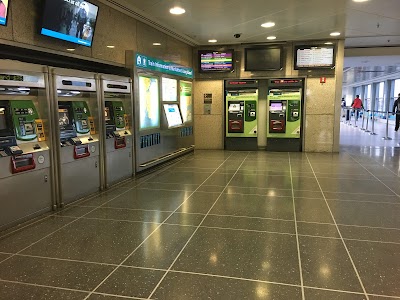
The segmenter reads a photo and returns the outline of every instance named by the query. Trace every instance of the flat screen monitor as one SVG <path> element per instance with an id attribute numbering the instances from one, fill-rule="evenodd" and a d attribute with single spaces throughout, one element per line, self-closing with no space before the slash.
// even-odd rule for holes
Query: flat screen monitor
<path id="1" fill-rule="evenodd" d="M 283 107 L 282 108 L 282 103 L 271 103 L 270 106 L 270 111 L 281 111 Z"/>
<path id="2" fill-rule="evenodd" d="M 59 120 L 59 124 L 60 130 L 66 130 L 70 124 L 71 122 L 69 114 L 69 112 L 68 108 L 59 108 L 58 110 Z"/>
<path id="3" fill-rule="evenodd" d="M 7 25 L 7 19 L 9 4 L 9 0 L 0 0 L 0 25 L 5 26 Z"/>
<path id="4" fill-rule="evenodd" d="M 162 80 L 162 97 L 163 101 L 168 101 L 175 102 L 178 100 L 177 93 L 177 80 L 175 79 L 167 78 L 163 77 Z"/>
<path id="5" fill-rule="evenodd" d="M 159 82 L 158 78 L 152 77 L 143 76 L 139 76 L 139 106 L 140 110 L 139 112 L 140 120 L 139 129 L 144 130 L 156 128 L 160 127 L 159 99 Z"/>
<path id="6" fill-rule="evenodd" d="M 283 58 L 282 51 L 283 53 L 282 47 L 264 47 L 260 48 L 245 48 L 245 71 L 267 71 L 282 70 L 282 65 Z"/>
<path id="7" fill-rule="evenodd" d="M 78 0 L 47 0 L 45 4 L 41 34 L 55 38 L 67 41 L 84 46 L 91 47 L 98 13 L 98 6 L 86 1 Z"/>
<path id="8" fill-rule="evenodd" d="M 233 65 L 234 55 L 234 50 L 229 50 L 224 51 L 204 50 L 198 50 L 199 64 L 199 71 L 204 73 L 209 72 L 232 72 L 234 69 Z"/>
<path id="9" fill-rule="evenodd" d="M 335 65 L 334 46 L 325 45 L 323 46 L 295 46 L 295 69 L 302 69 L 323 68 L 333 68 Z"/>
<path id="10" fill-rule="evenodd" d="M 164 104 L 164 109 L 168 124 L 168 126 L 169 128 L 174 127 L 181 126 L 183 123 L 179 108 L 177 104 Z"/>

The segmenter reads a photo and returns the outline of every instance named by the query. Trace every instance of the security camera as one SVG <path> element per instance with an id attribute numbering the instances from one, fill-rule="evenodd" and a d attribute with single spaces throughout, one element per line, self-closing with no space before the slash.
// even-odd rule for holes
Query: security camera
<path id="1" fill-rule="evenodd" d="M 234 35 L 235 38 L 240 38 L 241 36 L 241 34 L 239 33 L 235 34 Z"/>

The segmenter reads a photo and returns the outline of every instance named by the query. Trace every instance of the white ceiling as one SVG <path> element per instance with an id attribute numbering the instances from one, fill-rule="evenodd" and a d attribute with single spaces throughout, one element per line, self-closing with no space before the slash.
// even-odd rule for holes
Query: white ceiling
<path id="1" fill-rule="evenodd" d="M 186 13 L 179 16 L 171 15 L 168 10 L 176 4 L 177 0 L 103 0 L 103 2 L 116 6 L 131 13 L 166 32 L 174 34 L 179 38 L 194 45 L 207 45 L 209 39 L 217 39 L 219 44 L 252 43 L 261 43 L 268 42 L 266 38 L 269 34 L 277 37 L 276 41 L 315 40 L 333 39 L 329 34 L 334 31 L 342 32 L 340 38 L 346 38 L 345 47 L 400 46 L 400 0 L 370 0 L 366 2 L 358 3 L 348 0 L 288 0 L 284 1 L 268 0 L 179 0 L 179 5 L 186 9 Z M 259 25 L 268 21 L 276 22 L 276 26 L 272 28 L 264 28 Z M 242 34 L 239 39 L 233 38 L 236 33 Z"/>

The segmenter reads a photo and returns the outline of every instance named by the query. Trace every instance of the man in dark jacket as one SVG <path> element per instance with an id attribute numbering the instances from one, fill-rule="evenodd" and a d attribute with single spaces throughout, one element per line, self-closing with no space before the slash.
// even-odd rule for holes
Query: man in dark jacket
<path id="1" fill-rule="evenodd" d="M 400 94 L 399 92 L 397 100 L 395 100 L 392 111 L 394 115 L 395 113 L 396 115 L 396 120 L 395 127 L 395 131 L 398 131 L 400 124 Z"/>
<path id="2" fill-rule="evenodd" d="M 88 15 L 86 10 L 85 9 L 85 4 L 83 1 L 80 6 L 80 8 L 77 15 L 77 26 L 76 37 L 82 39 L 83 37 L 83 31 L 84 25 L 87 21 L 88 19 Z"/>

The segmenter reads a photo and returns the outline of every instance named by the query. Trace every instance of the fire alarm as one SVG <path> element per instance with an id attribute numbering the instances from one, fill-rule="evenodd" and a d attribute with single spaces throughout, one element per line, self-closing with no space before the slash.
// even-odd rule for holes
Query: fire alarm
<path id="1" fill-rule="evenodd" d="M 321 77 L 320 79 L 320 83 L 326 83 L 326 77 Z"/>

